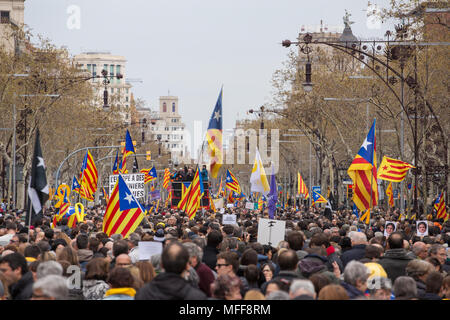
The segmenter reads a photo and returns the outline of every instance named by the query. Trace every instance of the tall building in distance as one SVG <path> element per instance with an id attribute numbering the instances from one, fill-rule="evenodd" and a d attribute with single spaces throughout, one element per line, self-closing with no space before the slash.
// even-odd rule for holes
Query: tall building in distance
<path id="1" fill-rule="evenodd" d="M 185 125 L 182 121 L 181 116 L 179 113 L 179 104 L 178 97 L 174 96 L 160 96 L 159 101 L 159 112 L 152 112 L 149 127 L 153 140 L 163 145 L 167 151 L 171 153 L 171 158 L 174 163 L 180 164 L 189 160 L 189 156 L 185 130 Z"/>
<path id="2" fill-rule="evenodd" d="M 100 76 L 100 78 L 94 78 L 90 80 L 94 90 L 95 97 L 95 102 L 99 107 L 103 107 L 103 95 L 105 87 L 103 84 L 102 70 L 106 70 L 108 76 L 112 75 L 114 78 L 108 78 L 110 82 L 107 87 L 108 93 L 108 105 L 114 108 L 117 108 L 122 116 L 124 122 L 129 124 L 131 121 L 130 105 L 131 101 L 131 91 L 132 85 L 125 80 L 126 70 L 126 61 L 125 57 L 118 55 L 113 55 L 109 52 L 86 52 L 74 56 L 74 60 L 82 70 L 84 70 L 93 77 Z M 122 75 L 121 79 L 115 78 L 118 74 Z"/>
<path id="3" fill-rule="evenodd" d="M 17 29 L 21 28 L 24 24 L 24 16 L 25 0 L 0 0 L 0 46 L 4 47 L 9 52 L 17 52 L 23 44 L 19 44 L 17 40 L 13 37 L 11 37 L 12 32 Z"/>

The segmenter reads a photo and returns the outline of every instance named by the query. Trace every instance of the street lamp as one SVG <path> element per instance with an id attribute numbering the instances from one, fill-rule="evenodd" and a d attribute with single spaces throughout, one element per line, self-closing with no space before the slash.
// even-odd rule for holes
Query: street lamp
<path id="1" fill-rule="evenodd" d="M 123 75 L 119 73 L 114 76 L 115 75 L 109 75 L 108 77 L 108 73 L 104 68 L 101 72 L 102 76 L 103 76 L 103 80 L 102 82 L 104 86 L 103 99 L 103 103 L 104 101 L 103 107 L 104 109 L 108 109 L 109 108 L 108 101 L 108 92 L 107 87 L 109 83 L 110 85 L 110 79 L 116 78 L 117 79 L 122 79 L 123 77 Z M 94 76 L 90 78 L 89 79 L 95 78 Z"/>
<path id="2" fill-rule="evenodd" d="M 250 109 L 248 112 L 251 114 L 255 113 L 256 114 L 261 118 L 260 129 L 264 129 L 264 113 L 266 113 L 270 111 L 266 111 L 264 106 L 261 106 L 259 110 Z"/>

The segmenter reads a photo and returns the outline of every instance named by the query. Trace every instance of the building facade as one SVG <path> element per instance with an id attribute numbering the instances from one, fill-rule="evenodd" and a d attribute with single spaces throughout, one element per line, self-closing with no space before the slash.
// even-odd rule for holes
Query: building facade
<path id="1" fill-rule="evenodd" d="M 181 116 L 179 113 L 179 104 L 178 97 L 174 96 L 161 96 L 159 99 L 159 112 L 154 112 L 150 114 L 150 121 L 149 128 L 152 139 L 163 146 L 167 151 L 171 153 L 171 158 L 173 162 L 179 164 L 188 162 L 189 158 L 189 154 L 187 144 L 187 136 L 185 130 L 185 125 L 182 121 Z"/>
<path id="2" fill-rule="evenodd" d="M 95 102 L 99 107 L 103 107 L 103 96 L 105 87 L 103 83 L 102 70 L 106 70 L 108 76 L 112 75 L 113 77 L 107 79 L 111 82 L 107 85 L 108 97 L 108 105 L 119 110 L 124 122 L 129 124 L 131 121 L 131 114 L 130 110 L 131 100 L 131 91 L 132 85 L 125 80 L 126 72 L 126 61 L 125 57 L 117 55 L 113 55 L 108 52 L 87 52 L 74 56 L 74 59 L 80 69 L 85 71 L 94 77 L 99 76 L 101 78 L 93 78 L 90 81 L 94 90 L 95 97 Z M 121 79 L 115 78 L 118 74 L 122 75 Z"/>
<path id="3" fill-rule="evenodd" d="M 12 32 L 24 26 L 24 16 L 25 0 L 0 0 L 0 46 L 4 47 L 8 52 L 17 52 L 17 50 L 20 50 L 20 45 L 15 37 L 11 37 Z"/>

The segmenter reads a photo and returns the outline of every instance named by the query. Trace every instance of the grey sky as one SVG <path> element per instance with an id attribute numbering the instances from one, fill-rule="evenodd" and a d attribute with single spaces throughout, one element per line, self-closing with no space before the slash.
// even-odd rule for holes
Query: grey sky
<path id="1" fill-rule="evenodd" d="M 377 29 L 369 28 L 366 24 L 367 0 L 361 0 L 212 0 L 25 0 L 25 23 L 31 27 L 34 33 L 41 34 L 59 46 L 66 46 L 73 55 L 86 51 L 109 51 L 113 54 L 126 56 L 127 62 L 127 78 L 141 78 L 144 83 L 133 83 L 135 98 L 143 98 L 153 110 L 158 109 L 158 96 L 169 94 L 179 96 L 180 112 L 188 129 L 192 131 L 194 120 L 201 120 L 205 130 L 222 85 L 224 89 L 223 99 L 224 129 L 233 128 L 236 118 L 243 118 L 248 109 L 258 107 L 269 101 L 272 90 L 271 83 L 272 73 L 281 66 L 286 57 L 288 50 L 279 44 L 285 39 L 295 40 L 302 25 L 318 26 L 321 19 L 329 26 L 343 26 L 342 18 L 347 8 L 351 15 L 353 33 L 359 37 L 382 37 L 387 26 Z M 67 9 L 71 4 L 81 8 L 81 28 L 70 30 L 66 24 L 69 17 Z M 389 0 L 375 0 L 370 1 L 382 7 L 388 6 Z"/>

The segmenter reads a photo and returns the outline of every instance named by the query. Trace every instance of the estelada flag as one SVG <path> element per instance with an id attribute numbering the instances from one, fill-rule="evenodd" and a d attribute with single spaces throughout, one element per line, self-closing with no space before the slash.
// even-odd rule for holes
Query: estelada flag
<path id="1" fill-rule="evenodd" d="M 111 195 L 104 215 L 102 231 L 104 232 L 109 236 L 116 234 L 120 234 L 126 239 L 130 233 L 134 232 L 141 222 L 144 217 L 144 211 L 140 204 L 129 189 L 120 173 Z"/>
<path id="2" fill-rule="evenodd" d="M 384 156 L 382 161 L 379 167 L 377 175 L 379 179 L 395 182 L 401 182 L 405 177 L 409 169 L 416 167 L 406 162 Z"/>
<path id="3" fill-rule="evenodd" d="M 361 212 L 377 205 L 378 201 L 377 172 L 376 145 L 375 123 L 375 119 L 369 132 L 362 145 L 347 171 L 353 182 L 354 189 L 353 196 L 353 201 Z"/>
<path id="4" fill-rule="evenodd" d="M 210 159 L 210 174 L 212 178 L 217 178 L 219 170 L 222 165 L 223 161 L 222 129 L 222 88 L 221 90 L 214 109 L 210 119 L 208 127 L 206 136 L 207 140 Z"/>

